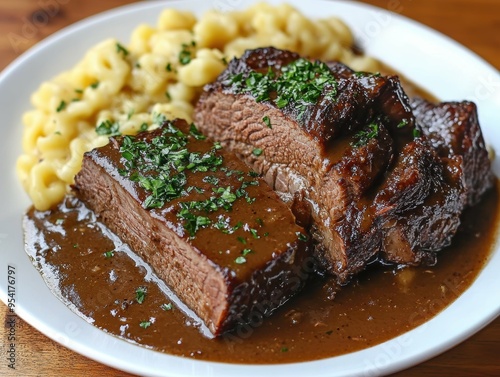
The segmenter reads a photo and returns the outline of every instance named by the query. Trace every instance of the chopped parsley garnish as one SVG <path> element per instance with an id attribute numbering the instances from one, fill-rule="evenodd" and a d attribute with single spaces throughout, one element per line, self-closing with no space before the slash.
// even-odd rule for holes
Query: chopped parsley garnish
<path id="1" fill-rule="evenodd" d="M 196 46 L 196 43 L 193 41 L 190 42 L 192 43 L 188 44 L 183 43 L 181 46 L 182 48 L 179 54 L 179 63 L 182 65 L 187 65 L 192 59 L 192 48 Z"/>
<path id="2" fill-rule="evenodd" d="M 145 123 L 145 122 L 141 124 L 140 129 L 141 132 L 146 131 L 148 128 L 149 127 L 147 123 Z"/>
<path id="3" fill-rule="evenodd" d="M 359 71 L 354 73 L 355 77 L 359 78 L 366 77 L 380 77 L 381 75 L 381 73 L 379 72 L 371 72 Z"/>
<path id="4" fill-rule="evenodd" d="M 246 239 L 244 237 L 238 236 L 237 239 L 240 243 L 245 244 L 247 243 Z"/>
<path id="5" fill-rule="evenodd" d="M 167 63 L 166 68 L 165 68 L 167 72 L 171 72 L 172 71 L 172 67 L 171 63 Z"/>
<path id="6" fill-rule="evenodd" d="M 351 144 L 355 147 L 360 147 L 365 145 L 372 139 L 376 138 L 378 135 L 379 130 L 379 126 L 375 123 L 371 123 L 363 130 L 357 132 L 354 136 L 354 138 L 358 140 L 357 141 Z"/>
<path id="7" fill-rule="evenodd" d="M 140 304 L 142 304 L 143 303 L 146 296 L 146 293 L 147 291 L 145 287 L 138 287 L 136 291 L 136 301 Z"/>
<path id="8" fill-rule="evenodd" d="M 133 136 L 124 136 L 120 150 L 123 166 L 118 172 L 136 183 L 146 191 L 147 195 L 142 206 L 147 209 L 161 208 L 170 201 L 196 193 L 205 195 L 204 198 L 179 201 L 176 205 L 175 214 L 190 237 L 194 237 L 199 230 L 208 227 L 212 227 L 229 234 L 235 231 L 223 216 L 213 220 L 208 215 L 221 210 L 231 211 L 235 202 L 240 198 L 251 204 L 256 199 L 251 197 L 246 189 L 250 186 L 258 185 L 259 181 L 252 178 L 247 178 L 244 172 L 230 169 L 223 165 L 223 158 L 218 152 L 220 144 L 214 143 L 211 149 L 205 152 L 193 151 L 187 148 L 191 137 L 200 141 L 206 138 L 197 129 L 193 123 L 186 134 L 177 128 L 170 122 L 164 122 L 160 132 L 148 142 L 140 140 Z M 211 184 L 213 188 L 197 187 L 188 184 L 188 172 L 206 172 L 202 182 Z M 223 172 L 228 176 L 235 176 L 240 185 L 233 186 L 220 184 L 220 179 L 212 173 Z M 155 115 L 155 122 L 162 122 L 161 115 Z"/>
<path id="9" fill-rule="evenodd" d="M 238 264 L 242 264 L 246 263 L 246 258 L 243 256 L 239 256 L 235 259 L 235 263 Z"/>
<path id="10" fill-rule="evenodd" d="M 164 124 L 162 123 L 166 122 L 166 118 L 164 114 L 153 112 L 153 116 L 152 114 L 153 119 L 153 123 L 159 125 Z"/>
<path id="11" fill-rule="evenodd" d="M 108 258 L 108 259 L 114 256 L 114 250 L 110 250 L 112 251 L 107 251 L 104 253 L 102 254 L 106 257 L 104 258 Z"/>
<path id="12" fill-rule="evenodd" d="M 253 253 L 253 250 L 248 248 L 246 248 L 242 250 L 241 255 L 236 258 L 235 261 L 236 264 L 243 264 L 247 262 L 246 256 L 251 253 Z"/>
<path id="13" fill-rule="evenodd" d="M 248 248 L 247 248 L 243 250 L 242 253 L 243 256 L 247 256 L 248 254 L 253 253 L 253 250 L 252 250 Z"/>
<path id="14" fill-rule="evenodd" d="M 397 126 L 397 128 L 402 128 L 408 125 L 409 123 L 407 119 L 403 119 Z"/>
<path id="15" fill-rule="evenodd" d="M 83 94 L 83 90 L 81 89 L 75 89 L 74 91 L 79 94 Z"/>
<path id="16" fill-rule="evenodd" d="M 308 240 L 308 236 L 300 232 L 296 232 L 296 236 L 297 235 L 299 240 L 304 242 Z"/>
<path id="17" fill-rule="evenodd" d="M 203 140 L 207 138 L 197 129 L 197 128 L 194 123 L 191 123 L 190 128 L 190 135 L 192 136 L 197 140 Z"/>
<path id="18" fill-rule="evenodd" d="M 219 178 L 215 177 L 216 176 L 212 176 L 208 175 L 210 176 L 206 176 L 203 178 L 203 182 L 211 184 L 215 186 L 217 186 L 219 183 Z"/>
<path id="19" fill-rule="evenodd" d="M 67 103 L 63 100 L 62 100 L 56 109 L 56 112 L 60 112 L 66 108 Z"/>
<path id="20" fill-rule="evenodd" d="M 173 309 L 173 307 L 172 303 L 167 303 L 169 304 L 163 304 L 159 307 L 165 311 L 169 311 Z"/>
<path id="21" fill-rule="evenodd" d="M 265 73 L 252 71 L 245 76 L 241 73 L 233 76 L 229 82 L 235 91 L 242 93 L 247 93 L 252 95 L 257 102 L 268 101 L 273 101 L 278 108 L 283 108 L 290 104 L 297 107 L 298 111 L 298 118 L 300 119 L 309 105 L 314 104 L 323 95 L 333 99 L 337 93 L 337 82 L 327 65 L 321 62 L 312 62 L 306 59 L 301 58 L 281 68 L 280 72 L 274 72 L 271 68 Z"/>
<path id="22" fill-rule="evenodd" d="M 178 213 L 178 217 L 184 220 L 184 227 L 188 232 L 191 237 L 192 237 L 201 229 L 211 224 L 211 220 L 208 217 L 194 214 L 188 210 L 182 210 Z"/>
<path id="23" fill-rule="evenodd" d="M 263 151 L 261 148 L 255 148 L 254 150 L 253 148 L 252 154 L 256 156 L 258 156 L 262 155 Z"/>
<path id="24" fill-rule="evenodd" d="M 413 128 L 413 136 L 414 138 L 418 138 L 422 136 L 421 135 L 420 129 L 419 131 L 416 127 L 414 130 Z"/>
<path id="25" fill-rule="evenodd" d="M 124 57 L 128 56 L 129 55 L 129 51 L 122 45 L 120 43 L 116 43 L 116 49 L 117 53 L 122 53 Z"/>
<path id="26" fill-rule="evenodd" d="M 62 225 L 64 223 L 64 219 L 60 218 L 59 220 L 58 218 L 55 222 L 56 225 Z"/>
<path id="27" fill-rule="evenodd" d="M 264 116 L 262 119 L 264 123 L 268 128 L 272 129 L 272 127 L 270 119 L 268 116 Z"/>
<path id="28" fill-rule="evenodd" d="M 102 122 L 96 127 L 96 132 L 98 135 L 117 136 L 121 134 L 119 130 L 120 127 L 118 122 L 111 122 L 110 120 L 106 120 Z"/>
<path id="29" fill-rule="evenodd" d="M 258 239 L 261 237 L 258 234 L 256 229 L 251 229 L 249 230 L 252 235 L 252 236 L 254 239 Z"/>
<path id="30" fill-rule="evenodd" d="M 94 82 L 89 86 L 93 89 L 99 88 L 98 87 L 100 83 L 99 81 L 96 81 Z"/>
<path id="31" fill-rule="evenodd" d="M 282 347 L 281 350 L 281 352 L 288 352 L 288 348 L 286 347 Z"/>
<path id="32" fill-rule="evenodd" d="M 142 321 L 139 325 L 140 327 L 145 329 L 149 327 L 150 325 L 151 327 L 151 322 L 149 321 Z"/>

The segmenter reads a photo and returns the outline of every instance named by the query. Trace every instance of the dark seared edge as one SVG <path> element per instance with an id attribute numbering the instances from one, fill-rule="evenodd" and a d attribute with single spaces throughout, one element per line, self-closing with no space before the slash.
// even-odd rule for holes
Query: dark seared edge
<path id="1" fill-rule="evenodd" d="M 436 260 L 436 253 L 450 244 L 460 225 L 460 217 L 464 209 L 466 199 L 462 167 L 462 159 L 458 157 L 444 159 L 439 157 L 431 146 L 429 140 L 423 137 L 406 145 L 401 152 L 396 164 L 378 191 L 374 200 L 375 214 L 382 237 L 381 252 L 384 259 L 389 262 L 413 265 L 423 264 L 432 265 Z"/>
<path id="2" fill-rule="evenodd" d="M 144 205 L 149 193 L 135 181 L 123 175 L 124 159 L 120 151 L 124 137 L 111 138 L 110 144 L 85 154 L 82 169 L 75 179 L 75 189 L 78 195 L 99 217 L 109 228 L 115 232 L 151 265 L 157 274 L 204 322 L 214 335 L 219 335 L 233 327 L 254 310 L 258 302 L 271 302 L 263 314 L 268 315 L 303 287 L 305 280 L 303 266 L 310 260 L 308 244 L 303 237 L 304 229 L 295 224 L 295 217 L 265 182 L 257 178 L 258 184 L 247 187 L 248 197 L 256 199 L 251 205 L 243 197 L 234 201 L 232 209 L 228 212 L 223 209 L 204 214 L 214 223 L 221 215 L 230 217 L 229 223 L 232 227 L 240 221 L 244 224 L 229 234 L 210 226 L 200 227 L 194 236 L 188 233 L 183 222 L 178 216 L 181 203 L 190 200 L 203 200 L 213 195 L 213 186 L 203 180 L 208 175 L 218 178 L 221 187 L 235 187 L 242 184 L 237 178 L 242 176 L 247 177 L 249 170 L 243 163 L 230 153 L 218 149 L 217 154 L 223 158 L 222 170 L 203 172 L 187 173 L 187 185 L 196 186 L 204 190 L 193 190 L 179 198 L 169 201 L 159 208 L 145 209 Z M 196 140 L 190 135 L 187 146 L 189 150 L 205 153 L 214 144 L 206 140 Z M 163 132 L 164 128 L 139 134 L 134 140 L 142 140 L 150 143 Z M 183 121 L 176 121 L 173 126 L 189 135 L 189 126 Z M 251 249 L 244 263 L 235 263 L 244 248 Z M 255 234 L 249 233 L 252 228 L 256 230 Z M 229 174 L 237 171 L 243 172 L 239 174 Z"/>
<path id="3" fill-rule="evenodd" d="M 303 114 L 291 103 L 280 109 L 273 100 L 258 102 L 252 95 L 239 93 L 231 82 L 233 76 L 253 72 L 266 72 L 269 66 L 276 71 L 301 57 L 296 54 L 271 48 L 247 51 L 242 58 L 231 61 L 227 69 L 216 82 L 207 86 L 197 106 L 196 121 L 202 131 L 235 152 L 261 174 L 276 191 L 296 209 L 300 208 L 300 218 L 308 218 L 317 246 L 317 251 L 329 269 L 343 282 L 356 272 L 364 268 L 366 264 L 378 251 L 379 243 L 367 223 L 372 219 L 358 206 L 352 206 L 353 202 L 361 199 L 381 178 L 394 157 L 395 148 L 392 133 L 410 140 L 414 122 L 409 103 L 396 78 L 390 78 L 369 74 L 358 74 L 338 62 L 327 65 L 336 79 L 334 100 L 330 99 L 331 87 L 326 87 L 316 103 L 308 104 Z M 360 143 L 359 134 L 369 135 L 375 126 L 377 131 Z M 255 157 L 254 148 L 262 149 L 262 155 Z M 358 219 L 353 225 L 348 218 Z M 270 119 L 270 125 L 266 125 L 264 119 Z"/>
<path id="4" fill-rule="evenodd" d="M 491 184 L 492 174 L 474 108 L 469 103 L 434 105 L 409 100 L 396 77 L 354 72 L 341 63 L 332 62 L 326 63 L 336 81 L 325 86 L 316 101 L 304 107 L 290 102 L 284 107 L 277 106 L 279 93 L 272 93 L 263 101 L 250 92 L 244 92 L 235 78 L 250 78 L 252 74 L 271 71 L 277 74 L 285 67 L 301 59 L 297 54 L 272 48 L 248 50 L 240 59 L 234 59 L 214 83 L 207 85 L 196 108 L 196 122 L 203 132 L 233 151 L 263 176 L 270 185 L 288 202 L 301 223 L 309 226 L 316 244 L 316 252 L 325 266 L 343 282 L 366 265 L 379 251 L 384 261 L 405 264 L 433 263 L 437 251 L 449 244 L 460 223 L 459 217 L 466 203 L 473 204 Z M 371 135 L 364 143 L 358 143 L 360 134 Z M 378 132 L 371 132 L 376 124 Z M 263 152 L 256 155 L 255 148 Z"/>
<path id="5" fill-rule="evenodd" d="M 485 192 L 493 186 L 494 178 L 487 150 L 478 120 L 476 104 L 468 101 L 458 102 L 446 102 L 438 104 L 434 104 L 423 99 L 414 99 L 411 104 L 418 123 L 432 145 L 440 156 L 447 157 L 461 156 L 463 160 L 463 166 L 467 196 L 467 205 L 471 206 L 477 203 Z"/>

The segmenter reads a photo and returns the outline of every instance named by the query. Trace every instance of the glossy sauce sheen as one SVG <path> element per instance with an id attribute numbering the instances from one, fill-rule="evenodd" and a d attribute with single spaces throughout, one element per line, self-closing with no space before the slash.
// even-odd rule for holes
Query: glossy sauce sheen
<path id="1" fill-rule="evenodd" d="M 55 294 L 73 309 L 96 326 L 110 333 L 166 353 L 206 360 L 240 363 L 284 363 L 320 359 L 355 351 L 375 345 L 410 330 L 434 316 L 457 298 L 474 280 L 486 261 L 495 243 L 499 220 L 499 188 L 488 192 L 480 204 L 464 213 L 462 230 L 455 238 L 453 245 L 440 253 L 435 267 L 397 269 L 373 265 L 334 296 L 329 281 L 319 280 L 311 283 L 305 290 L 268 318 L 257 318 L 246 327 L 239 328 L 237 332 L 217 339 L 208 339 L 200 333 L 196 322 L 188 318 L 173 302 L 174 298 L 165 293 L 154 280 L 151 271 L 113 235 L 76 199 L 70 197 L 54 211 L 38 212 L 31 209 L 24 219 L 27 252 Z M 147 295 L 142 303 L 137 302 L 136 291 L 139 286 L 147 289 Z M 139 324 L 146 321 L 152 324 L 145 329 Z M 115 250 L 112 257 L 104 255 L 109 250 Z"/>

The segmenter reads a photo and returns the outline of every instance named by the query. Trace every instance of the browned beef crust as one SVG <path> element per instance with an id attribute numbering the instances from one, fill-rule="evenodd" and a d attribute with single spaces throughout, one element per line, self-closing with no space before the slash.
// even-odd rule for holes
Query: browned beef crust
<path id="1" fill-rule="evenodd" d="M 491 170 L 474 109 L 468 103 L 435 106 L 409 100 L 396 77 L 352 71 L 343 64 L 332 62 L 327 64 L 333 79 L 322 87 L 321 95 L 312 102 L 306 104 L 299 98 L 282 106 L 279 102 L 280 93 L 276 91 L 264 96 L 247 88 L 254 75 L 270 72 L 277 78 L 302 58 L 297 54 L 272 48 L 248 50 L 240 59 L 234 59 L 215 82 L 206 86 L 196 108 L 196 122 L 202 131 L 234 152 L 262 175 L 298 215 L 304 225 L 308 223 L 316 243 L 316 252 L 322 262 L 342 283 L 364 268 L 370 260 L 379 255 L 387 262 L 410 264 L 434 263 L 436 252 L 449 244 L 460 223 L 460 216 L 466 203 L 473 204 L 491 184 Z M 450 142 L 450 132 L 455 142 Z"/>
<path id="2" fill-rule="evenodd" d="M 172 124 L 168 123 L 155 131 L 142 133 L 134 137 L 113 137 L 109 144 L 85 154 L 82 168 L 75 180 L 75 189 L 78 195 L 97 215 L 101 220 L 146 261 L 184 303 L 198 315 L 214 335 L 219 335 L 256 315 L 267 316 L 303 287 L 308 274 L 312 271 L 309 265 L 311 261 L 304 229 L 295 224 L 295 217 L 265 182 L 252 174 L 246 165 L 230 153 L 214 147 L 213 142 L 194 137 L 188 124 L 179 120 Z M 182 132 L 187 141 L 185 148 L 188 152 L 200 153 L 189 160 L 195 164 L 197 158 L 214 157 L 215 161 L 223 161 L 215 168 L 194 170 L 190 166 L 167 169 L 172 178 L 185 174 L 185 188 L 181 195 L 154 208 L 145 208 L 152 194 L 139 181 L 133 170 L 123 173 L 131 163 L 123 148 L 125 142 L 144 142 L 143 155 L 162 137 L 169 138 L 173 132 Z M 225 195 L 223 205 L 232 204 L 230 209 L 218 208 L 211 210 L 194 209 L 189 213 L 190 203 L 219 200 Z M 169 150 L 168 145 L 162 153 L 173 156 L 185 153 L 184 147 L 178 150 Z M 187 214 L 196 220 L 196 234 L 189 225 Z M 146 173 L 156 177 L 158 170 L 151 170 Z M 198 215 L 205 221 L 198 225 Z"/>

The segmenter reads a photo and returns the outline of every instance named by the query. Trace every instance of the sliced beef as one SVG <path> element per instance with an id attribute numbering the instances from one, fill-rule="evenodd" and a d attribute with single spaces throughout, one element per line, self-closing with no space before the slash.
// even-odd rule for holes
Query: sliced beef
<path id="1" fill-rule="evenodd" d="M 296 54 L 271 48 L 247 51 L 241 59 L 234 59 L 216 81 L 205 88 L 196 109 L 196 124 L 203 132 L 237 154 L 264 177 L 269 184 L 294 208 L 301 208 L 302 218 L 309 218 L 319 252 L 329 269 L 343 282 L 362 268 L 379 251 L 377 237 L 372 237 L 374 232 L 366 225 L 370 218 L 362 207 L 350 205 L 361 198 L 384 173 L 394 158 L 393 133 L 409 139 L 414 123 L 409 103 L 396 78 L 370 74 L 358 74 L 339 64 L 322 65 L 309 79 L 320 77 L 327 82 L 320 89 L 321 93 L 312 103 L 298 99 L 283 106 L 280 102 L 281 91 L 287 91 L 286 85 L 266 94 L 266 81 L 261 77 L 271 71 L 270 79 L 298 71 L 297 77 L 304 73 L 299 70 L 307 63 Z M 297 205 L 297 198 L 303 198 L 307 204 Z M 346 218 L 357 218 L 356 224 L 348 223 Z M 310 216 L 304 213 L 304 208 L 311 208 Z M 309 70 L 318 69 L 308 65 Z"/>
<path id="2" fill-rule="evenodd" d="M 410 101 L 402 89 L 397 77 L 355 72 L 338 62 L 327 62 L 328 75 L 321 63 L 302 59 L 297 54 L 272 48 L 248 50 L 240 59 L 234 59 L 215 82 L 206 86 L 196 108 L 196 122 L 202 131 L 234 152 L 261 175 L 293 209 L 304 226 L 309 226 L 314 239 L 319 260 L 343 283 L 380 253 L 384 261 L 408 264 L 433 263 L 437 251 L 449 244 L 460 223 L 460 215 L 466 204 L 472 205 L 491 184 L 491 169 L 473 106 L 468 103 L 433 105 L 423 101 Z M 320 95 L 312 96 L 303 89 L 313 82 Z M 282 100 L 290 87 L 294 89 L 291 100 Z M 278 82 L 281 76 L 293 82 Z M 307 73 L 299 70 L 307 65 Z"/>
<path id="3" fill-rule="evenodd" d="M 417 265 L 421 263 L 432 265 L 436 260 L 436 252 L 449 245 L 460 224 L 460 216 L 465 206 L 466 199 L 461 158 L 456 156 L 444 159 L 439 157 L 426 138 L 418 138 L 403 148 L 394 167 L 378 191 L 374 200 L 375 214 L 382 238 L 381 253 L 385 261 L 402 264 Z"/>
<path id="4" fill-rule="evenodd" d="M 428 138 L 439 155 L 445 157 L 461 156 L 463 160 L 463 166 L 467 196 L 467 205 L 471 206 L 477 203 L 484 192 L 493 186 L 493 175 L 488 154 L 478 120 L 476 104 L 469 102 L 444 102 L 437 105 L 423 99 L 414 99 L 411 104 L 417 120 L 423 132 Z"/>
<path id="5" fill-rule="evenodd" d="M 398 160 L 380 189 L 375 199 L 377 218 L 382 228 L 382 257 L 389 262 L 416 265 L 422 263 L 430 265 L 436 263 L 436 253 L 450 244 L 460 225 L 460 217 L 464 209 L 477 203 L 486 190 L 493 186 L 493 174 L 477 116 L 476 106 L 470 102 L 447 102 L 435 104 L 423 99 L 417 98 L 411 102 L 417 125 L 423 137 L 405 146 Z"/>
<path id="6" fill-rule="evenodd" d="M 135 137 L 128 136 L 112 138 L 109 144 L 85 154 L 82 169 L 75 179 L 75 189 L 78 195 L 99 217 L 109 228 L 115 232 L 139 254 L 194 313 L 201 318 L 215 336 L 258 316 L 267 316 L 302 288 L 312 268 L 305 229 L 295 224 L 295 217 L 266 183 L 249 170 L 247 166 L 232 154 L 224 151 L 216 144 L 207 140 L 184 121 L 171 122 L 154 131 L 141 133 Z"/>

